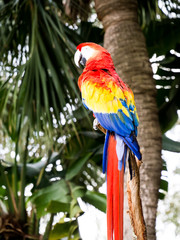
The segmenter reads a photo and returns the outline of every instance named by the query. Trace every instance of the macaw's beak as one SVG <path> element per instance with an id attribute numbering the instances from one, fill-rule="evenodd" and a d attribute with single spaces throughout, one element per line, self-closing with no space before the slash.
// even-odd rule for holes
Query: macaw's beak
<path id="1" fill-rule="evenodd" d="M 77 67 L 80 67 L 80 64 L 84 66 L 85 66 L 86 62 L 86 60 L 83 56 L 81 52 L 78 50 L 75 52 L 74 59 L 74 61 Z"/>

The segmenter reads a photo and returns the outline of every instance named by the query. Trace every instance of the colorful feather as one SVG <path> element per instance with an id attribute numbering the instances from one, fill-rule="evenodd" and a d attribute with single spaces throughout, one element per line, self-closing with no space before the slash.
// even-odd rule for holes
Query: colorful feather
<path id="1" fill-rule="evenodd" d="M 78 84 L 82 94 L 82 100 L 85 107 L 91 110 L 103 128 L 107 130 L 104 147 L 103 158 L 103 172 L 107 174 L 107 229 L 108 240 L 123 240 L 123 222 L 124 184 L 124 173 L 127 161 L 129 157 L 129 151 L 131 150 L 136 157 L 141 161 L 141 155 L 139 146 L 136 138 L 137 136 L 137 129 L 139 122 L 132 90 L 126 85 L 116 73 L 112 59 L 109 53 L 102 47 L 93 43 L 82 43 L 77 48 L 75 56 L 75 61 L 76 65 L 82 64 L 85 65 L 83 72 L 79 78 Z M 130 168 L 130 172 L 132 176 L 132 171 Z"/>
<path id="2" fill-rule="evenodd" d="M 117 136 L 113 135 L 115 134 L 110 134 L 108 145 L 108 154 L 107 159 L 108 157 L 107 174 L 107 230 L 108 240 L 123 240 L 123 217 L 124 195 L 124 166 L 123 162 L 125 162 L 124 156 L 126 156 L 123 142 L 119 139 L 117 141 Z M 120 156 L 119 157 L 116 153 L 117 149 L 121 152 Z"/>

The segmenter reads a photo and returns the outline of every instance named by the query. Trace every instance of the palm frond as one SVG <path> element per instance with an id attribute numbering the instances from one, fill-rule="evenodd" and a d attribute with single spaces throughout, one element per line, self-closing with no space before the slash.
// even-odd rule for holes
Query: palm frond
<path id="1" fill-rule="evenodd" d="M 79 99 L 79 93 L 77 89 L 77 84 L 75 83 L 74 76 L 78 76 L 77 70 L 73 62 L 73 54 L 75 50 L 75 46 L 70 35 L 65 34 L 73 31 L 65 25 L 61 16 L 62 10 L 54 0 L 46 6 L 46 1 L 10 1 L 1 8 L 0 13 L 0 17 L 1 25 L 0 29 L 1 33 L 0 42 L 2 47 L 0 53 L 2 70 L 5 76 L 5 80 L 1 78 L 1 98 L 0 113 L 7 121 L 7 111 L 10 119 L 19 114 L 27 118 L 36 131 L 43 130 L 48 127 L 52 132 L 53 126 L 53 120 L 56 119 L 58 125 L 61 125 L 60 111 L 66 119 L 70 116 L 65 110 L 67 104 L 75 105 L 75 100 Z M 73 37 L 79 36 L 73 32 Z M 7 70 L 9 68 L 9 74 Z"/>

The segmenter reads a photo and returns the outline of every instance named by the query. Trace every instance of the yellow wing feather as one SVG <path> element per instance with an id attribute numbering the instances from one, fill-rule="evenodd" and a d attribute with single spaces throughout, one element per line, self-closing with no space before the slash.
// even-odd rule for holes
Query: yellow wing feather
<path id="1" fill-rule="evenodd" d="M 126 101 L 127 105 L 129 105 L 132 100 L 133 96 L 128 91 L 124 91 L 113 82 L 112 81 L 107 83 L 105 87 L 104 86 L 102 87 L 97 83 L 90 80 L 84 82 L 81 87 L 82 95 L 84 102 L 87 106 L 90 109 L 94 112 L 105 113 L 118 113 L 118 110 L 122 110 L 124 114 L 128 117 L 130 117 L 129 110 L 124 106 L 123 105 L 121 101 L 122 100 Z"/>

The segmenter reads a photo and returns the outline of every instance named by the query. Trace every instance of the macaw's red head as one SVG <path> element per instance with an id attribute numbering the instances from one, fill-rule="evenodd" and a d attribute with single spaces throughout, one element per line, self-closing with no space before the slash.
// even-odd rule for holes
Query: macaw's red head
<path id="1" fill-rule="evenodd" d="M 112 67 L 114 67 L 111 56 L 110 55 L 106 49 L 99 45 L 94 43 L 88 42 L 84 43 L 81 43 L 81 44 L 77 46 L 77 50 L 74 56 L 74 60 L 76 65 L 77 65 L 79 68 L 80 64 L 84 66 L 89 69 L 97 69 L 101 68 L 106 69 Z"/>

